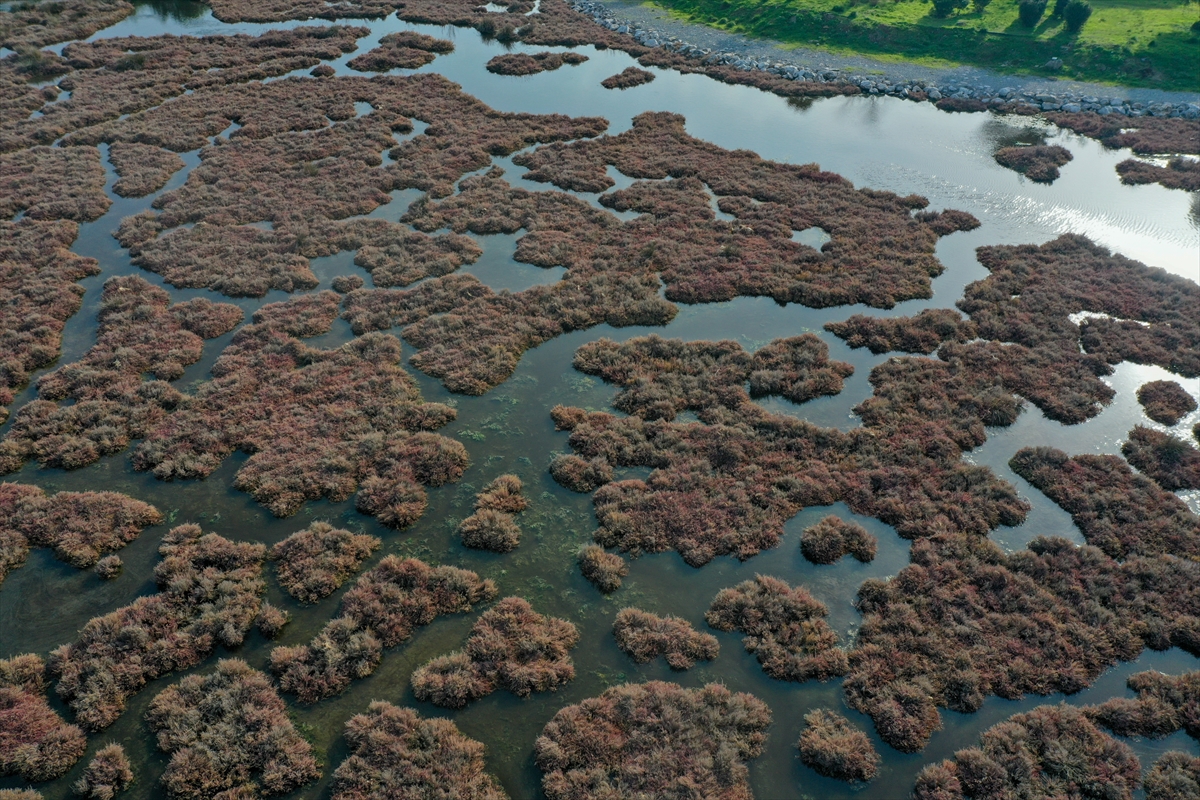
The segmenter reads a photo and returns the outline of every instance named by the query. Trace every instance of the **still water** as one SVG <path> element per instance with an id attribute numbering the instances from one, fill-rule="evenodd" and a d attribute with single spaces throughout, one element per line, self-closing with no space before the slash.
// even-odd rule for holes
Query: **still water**
<path id="1" fill-rule="evenodd" d="M 673 552 L 636 559 L 623 588 L 606 599 L 580 576 L 573 557 L 596 528 L 589 498 L 557 487 L 545 469 L 555 454 L 568 451 L 565 433 L 555 432 L 548 411 L 557 403 L 604 410 L 614 389 L 570 368 L 576 347 L 603 336 L 621 340 L 652 332 L 691 340 L 730 338 L 753 350 L 775 338 L 815 331 L 829 344 L 830 356 L 856 366 L 842 393 L 798 406 L 777 398 L 763 401 L 766 408 L 846 430 L 859 424 L 850 409 L 871 394 L 867 375 L 885 357 L 851 350 L 820 327 L 858 312 L 891 316 L 953 305 L 967 283 L 986 276 L 973 251 L 984 244 L 1041 243 L 1064 232 L 1078 232 L 1135 259 L 1196 280 L 1200 206 L 1195 195 L 1154 186 L 1122 187 L 1112 167 L 1129 155 L 1028 119 L 947 113 L 890 98 L 831 98 L 800 105 L 748 88 L 657 70 L 655 82 L 627 91 L 605 91 L 598 82 L 634 63 L 626 54 L 581 47 L 589 62 L 529 77 L 496 76 L 482 66 L 505 48 L 469 30 L 409 25 L 393 18 L 355 22 L 372 28 L 357 52 L 369 49 L 386 33 L 407 28 L 454 40 L 457 49 L 419 70 L 442 73 L 497 110 L 605 116 L 616 134 L 645 110 L 683 113 L 691 135 L 784 162 L 818 164 L 863 186 L 926 195 L 934 208 L 962 208 L 982 220 L 980 229 L 943 238 L 937 252 L 947 271 L 934 281 L 934 297 L 883 311 L 854 307 L 814 310 L 753 298 L 685 307 L 666 328 L 597 328 L 561 337 L 525 354 L 513 378 L 482 397 L 451 396 L 434 379 L 415 373 L 426 399 L 457 405 L 459 418 L 441 432 L 465 443 L 473 463 L 459 483 L 430 490 L 429 510 L 412 529 L 394 532 L 355 512 L 352 503 L 309 503 L 298 515 L 280 521 L 230 485 L 245 456 L 234 455 L 206 480 L 166 484 L 130 469 L 127 452 L 72 473 L 29 466 L 10 478 L 56 490 L 117 490 L 156 504 L 169 518 L 120 552 L 124 574 L 108 583 L 37 550 L 0 587 L 0 656 L 48 651 L 70 640 L 87 620 L 155 591 L 152 576 L 158 541 L 170 525 L 191 521 L 231 538 L 273 544 L 318 519 L 379 536 L 385 543 L 365 568 L 392 553 L 469 568 L 497 581 L 502 595 L 523 595 L 538 611 L 572 620 L 582 634 L 573 656 L 578 677 L 559 691 L 521 700 L 500 691 L 454 714 L 414 700 L 407 680 L 416 666 L 459 647 L 478 614 L 442 617 L 386 656 L 377 672 L 336 698 L 291 711 L 323 758 L 325 778 L 293 796 L 327 797 L 330 774 L 348 753 L 341 735 L 344 722 L 375 698 L 414 706 L 427 715 L 451 716 L 464 732 L 488 745 L 488 765 L 513 798 L 539 798 L 540 774 L 532 762 L 532 743 L 555 711 L 623 682 L 665 678 L 693 687 L 713 680 L 764 699 L 775 715 L 764 755 L 749 765 L 757 798 L 904 797 L 921 767 L 974 742 L 979 732 L 1012 714 L 1064 698 L 990 699 L 976 715 L 942 712 L 944 727 L 921 754 L 902 755 L 878 741 L 869 719 L 843 706 L 839 682 L 797 684 L 769 680 L 735 634 L 718 633 L 722 655 L 685 673 L 672 673 L 661 660 L 639 667 L 615 647 L 610 631 L 615 612 L 628 605 L 685 618 L 704 631 L 703 613 L 718 590 L 762 572 L 805 586 L 830 607 L 830 622 L 848 647 L 861 620 L 851 603 L 863 579 L 893 575 L 907 563 L 909 544 L 879 521 L 854 515 L 842 505 L 807 509 L 791 520 L 781 545 L 744 563 L 726 557 L 694 570 Z M 1107 379 L 1117 392 L 1114 402 L 1092 421 L 1069 427 L 1046 419 L 1033 406 L 968 457 L 1011 481 L 1034 507 L 1025 525 L 993 532 L 996 543 L 1017 550 L 1037 534 L 1082 540 L 1067 514 L 1007 469 L 1007 460 L 1024 445 L 1049 444 L 1073 453 L 1114 453 L 1133 424 L 1149 424 L 1133 395 L 1142 382 L 1168 376 L 1162 369 L 1125 364 Z M 878 779 L 856 791 L 800 765 L 794 748 L 804 713 L 819 706 L 837 709 L 870 733 L 884 759 Z M 111 235 L 122 217 L 147 209 L 154 198 L 124 199 L 109 192 L 114 205 L 101 220 L 83 225 L 74 250 L 99 259 L 104 273 L 84 281 L 84 308 L 66 326 L 62 364 L 77 359 L 94 343 L 100 286 L 109 276 L 136 273 L 161 286 L 160 277 L 136 269 Z M 532 506 L 517 519 L 524 532 L 520 548 L 505 556 L 464 549 L 453 532 L 480 487 L 505 471 L 521 476 Z M 182 677 L 173 673 L 134 696 L 120 721 L 90 741 L 89 755 L 110 740 L 124 744 L 138 775 L 128 798 L 160 797 L 157 782 L 165 763 L 141 717 L 154 694 Z M 154 2 L 93 38 L 125 35 L 259 33 L 304 23 L 224 25 L 198 3 Z M 798 552 L 799 531 L 830 512 L 861 523 L 880 540 L 873 563 L 812 566 Z M 268 599 L 294 617 L 274 644 L 253 631 L 234 653 L 223 651 L 193 671 L 208 672 L 217 658 L 235 654 L 262 670 L 273 645 L 306 643 L 336 612 L 343 590 L 313 606 L 300 606 L 269 580 Z M 484 256 L 464 269 L 494 288 L 515 291 L 559 279 L 562 269 L 546 270 L 512 261 L 517 236 L 479 236 Z M 1053 186 L 1039 185 L 993 163 L 992 151 L 1015 141 L 1059 143 L 1075 154 Z M 1120 665 L 1067 702 L 1083 704 L 1130 693 L 1123 684 L 1129 673 L 1151 668 L 1171 672 L 1197 668 L 1197 659 L 1176 649 Z M 1165 749 L 1198 750 L 1181 732 L 1161 741 L 1130 741 L 1146 768 Z M 351 252 L 313 261 L 322 289 L 337 275 L 359 273 Z M 176 383 L 182 390 L 203 379 L 232 334 L 206 343 L 204 357 Z M 49 798 L 66 798 L 87 757 L 62 779 L 38 788 Z M 396 220 L 419 193 L 408 190 L 371 215 Z M 552 187 L 523 180 L 511 158 L 497 159 L 512 184 L 541 192 Z M 351 338 L 341 320 L 315 346 L 334 347 Z M 193 151 L 162 192 L 181 186 L 200 157 Z M 276 291 L 261 300 L 234 300 L 248 312 L 286 296 Z M 165 286 L 175 301 L 214 294 Z M 340 74 L 355 74 L 344 66 L 354 53 L 332 63 Z M 1200 417 L 1194 413 L 1176 428 L 1185 433 Z M 620 188 L 630 180 L 610 169 Z M 12 408 L 34 397 L 27 389 Z M 1197 381 L 1182 382 L 1200 397 Z M 6 777 L 0 787 L 21 785 Z"/>

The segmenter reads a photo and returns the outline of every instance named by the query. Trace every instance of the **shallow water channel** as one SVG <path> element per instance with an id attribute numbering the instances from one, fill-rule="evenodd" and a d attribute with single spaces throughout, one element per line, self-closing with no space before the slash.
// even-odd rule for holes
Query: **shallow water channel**
<path id="1" fill-rule="evenodd" d="M 765 753 L 748 767 L 757 798 L 905 797 L 921 767 L 974 742 L 980 732 L 1011 714 L 1063 698 L 991 699 L 973 716 L 943 711 L 944 727 L 921 754 L 903 755 L 880 742 L 869 719 L 845 707 L 839 682 L 796 684 L 768 679 L 734 634 L 719 633 L 721 656 L 684 673 L 672 673 L 662 660 L 638 667 L 613 643 L 611 619 L 625 605 L 683 617 L 705 631 L 703 615 L 716 591 L 762 572 L 805 586 L 830 607 L 830 622 L 848 647 L 861 620 L 851 601 L 864 578 L 892 576 L 907 563 L 909 544 L 879 521 L 854 515 L 842 505 L 807 509 L 790 521 L 782 544 L 744 563 L 727 556 L 695 570 L 673 552 L 634 559 L 624 587 L 607 599 L 582 579 L 574 555 L 596 528 L 589 497 L 559 488 L 546 471 L 552 456 L 568 450 L 565 433 L 555 432 L 548 410 L 557 403 L 607 409 L 615 390 L 570 368 L 578 346 L 604 336 L 620 340 L 652 332 L 688 340 L 733 338 L 752 350 L 778 337 L 815 331 L 828 343 L 831 356 L 856 367 L 842 394 L 797 406 L 779 398 L 763 401 L 767 408 L 847 430 L 859 423 L 850 410 L 872 392 L 866 376 L 885 357 L 851 349 L 820 327 L 853 314 L 908 315 L 928 307 L 952 307 L 965 285 L 986 275 L 973 250 L 984 244 L 1041 243 L 1065 232 L 1082 233 L 1129 257 L 1196 280 L 1200 229 L 1200 197 L 1159 186 L 1121 186 L 1113 166 L 1130 155 L 1027 119 L 939 112 L 931 106 L 884 98 L 832 98 L 797 104 L 753 89 L 657 70 L 655 82 L 625 91 L 604 90 L 599 81 L 635 63 L 624 53 L 581 47 L 589 62 L 527 77 L 493 76 L 483 65 L 505 48 L 472 30 L 408 25 L 393 18 L 358 22 L 372 28 L 356 55 L 393 30 L 412 29 L 455 40 L 456 50 L 419 70 L 442 73 L 497 110 L 605 116 L 616 134 L 647 109 L 682 113 L 693 136 L 783 162 L 820 164 L 862 186 L 928 196 L 932 207 L 965 209 L 981 220 L 981 228 L 943 238 L 937 250 L 946 272 L 934 281 L 934 297 L 883 311 L 856 306 L 817 310 L 757 298 L 685 307 L 666 328 L 597 328 L 564 336 L 526 353 L 513 377 L 481 398 L 450 395 L 437 381 L 414 371 L 426 399 L 457 405 L 458 419 L 440 432 L 463 441 L 473 462 L 461 482 L 430 490 L 430 508 L 416 525 L 397 533 L 354 511 L 353 501 L 311 503 L 290 519 L 277 519 L 231 483 L 245 456 L 233 455 L 208 480 L 165 483 L 131 469 L 127 451 L 75 472 L 42 469 L 33 462 L 9 478 L 55 490 L 118 490 L 155 504 L 169 517 L 120 552 L 125 572 L 111 583 L 65 565 L 40 548 L 0 586 L 0 657 L 50 650 L 71 640 L 86 621 L 152 592 L 159 539 L 169 526 L 191 520 L 228 538 L 274 544 L 317 519 L 379 536 L 385 543 L 364 568 L 393 553 L 469 568 L 497 581 L 501 594 L 525 596 L 539 612 L 572 620 L 582 635 L 573 655 L 578 677 L 559 691 L 520 700 L 501 690 L 453 714 L 414 699 L 407 679 L 416 666 L 459 647 L 478 614 L 443 616 L 385 655 L 380 669 L 332 700 L 290 710 L 324 758 L 324 778 L 293 796 L 326 797 L 331 773 L 347 754 L 342 725 L 375 698 L 415 706 L 425 715 L 451 716 L 464 733 L 488 745 L 488 765 L 514 799 L 540 797 L 540 774 L 533 763 L 533 741 L 556 711 L 622 682 L 664 678 L 690 687 L 716 681 L 763 698 L 775 715 Z M 968 456 L 1015 484 L 1034 509 L 1023 526 L 994 531 L 994 541 L 1017 550 L 1037 534 L 1082 539 L 1067 514 L 1010 471 L 1006 461 L 1022 446 L 1047 443 L 1073 453 L 1117 453 L 1127 431 L 1146 420 L 1133 394 L 1144 381 L 1169 376 L 1161 369 L 1124 364 L 1108 380 L 1117 392 L 1114 403 L 1084 425 L 1062 426 L 1028 404 L 1020 419 Z M 857 791 L 802 766 L 794 748 L 804 712 L 834 707 L 870 733 L 884 759 L 879 778 Z M 60 365 L 76 359 L 94 342 L 100 285 L 112 275 L 137 273 L 159 286 L 162 278 L 137 269 L 111 235 L 121 218 L 148 208 L 154 196 L 132 200 L 110 195 L 114 205 L 101 220 L 83 225 L 74 250 L 99 259 L 103 273 L 85 281 L 84 309 L 68 323 Z M 521 547 L 506 556 L 467 550 L 453 533 L 481 486 L 505 471 L 520 475 L 532 507 L 517 518 L 524 532 Z M 124 797 L 157 798 L 164 761 L 142 717 L 152 697 L 182 675 L 176 673 L 152 683 L 132 699 L 120 721 L 90 740 L 89 755 L 109 740 L 121 742 L 133 760 L 138 782 Z M 800 557 L 799 531 L 831 512 L 859 522 L 880 539 L 875 562 L 814 566 Z M 153 3 L 98 36 L 251 32 L 296 25 L 224 25 L 197 3 Z M 313 606 L 297 605 L 271 578 L 267 598 L 294 616 L 276 643 L 252 631 L 235 654 L 262 670 L 273 645 L 306 643 L 335 613 L 345 588 Z M 558 279 L 561 273 L 512 261 L 517 236 L 479 236 L 485 256 L 464 269 L 494 288 L 516 291 Z M 1002 143 L 1042 140 L 1065 145 L 1075 156 L 1052 186 L 1039 185 L 995 164 L 990 155 Z M 1127 694 L 1126 676 L 1149 667 L 1171 672 L 1198 668 L 1196 659 L 1176 649 L 1117 666 L 1067 702 L 1083 704 Z M 323 290 L 337 274 L 364 274 L 348 252 L 312 262 Z M 1146 767 L 1165 749 L 1198 750 L 1181 732 L 1161 741 L 1129 741 Z M 182 389 L 204 378 L 232 333 L 206 343 L 204 358 L 175 383 Z M 66 798 L 88 757 L 62 779 L 38 788 L 49 798 Z M 419 192 L 402 192 L 372 215 L 395 220 Z M 543 192 L 554 187 L 521 180 L 522 168 L 497 158 L 512 184 Z M 335 346 L 351 338 L 349 326 L 341 321 L 312 345 Z M 163 191 L 179 187 L 199 158 L 194 151 Z M 261 300 L 235 300 L 247 311 L 287 296 L 275 291 Z M 176 301 L 215 293 L 165 287 Z M 1200 416 L 1192 414 L 1177 427 L 1187 433 Z M 209 672 L 222 651 L 194 671 Z M 26 389 L 11 410 L 35 396 Z M 1200 397 L 1197 381 L 1180 381 Z M 10 776 L 0 787 L 22 785 Z"/>

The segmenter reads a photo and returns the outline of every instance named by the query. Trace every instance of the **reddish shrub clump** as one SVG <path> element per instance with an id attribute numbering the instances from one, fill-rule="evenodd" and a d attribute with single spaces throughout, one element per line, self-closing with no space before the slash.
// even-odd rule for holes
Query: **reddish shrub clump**
<path id="1" fill-rule="evenodd" d="M 1093 546 L 1078 547 L 1064 539 L 1034 539 L 1027 550 L 1006 555 L 985 537 L 945 534 L 913 542 L 910 565 L 889 581 L 867 580 L 859 589 L 857 605 L 863 617 L 844 687 L 848 704 L 872 717 L 884 742 L 905 752 L 919 751 L 940 724 L 937 705 L 968 713 L 978 710 L 988 694 L 1015 700 L 1027 693 L 1079 692 L 1116 661 L 1135 659 L 1146 645 L 1160 650 L 1175 645 L 1200 653 L 1195 610 L 1200 608 L 1200 565 L 1172 555 L 1137 556 L 1118 563 Z"/>
<path id="2" fill-rule="evenodd" d="M 134 775 L 123 747 L 115 743 L 111 743 L 98 750 L 87 766 L 84 773 L 73 785 L 74 793 L 88 800 L 110 800 L 133 783 Z"/>
<path id="3" fill-rule="evenodd" d="M 1128 147 L 1138 154 L 1200 154 L 1200 120 L 1193 119 L 1146 116 L 1133 119 L 1119 115 L 1102 116 L 1092 113 L 1051 112 L 1045 116 L 1053 123 L 1087 137 L 1097 139 L 1109 148 L 1121 148 Z"/>
<path id="4" fill-rule="evenodd" d="M 124 0 L 53 0 L 53 2 L 23 3 L 6 8 L 0 20 L 0 46 L 16 50 L 32 47 L 37 48 L 60 42 L 85 38 L 102 29 L 110 26 L 133 13 L 134 6 Z"/>
<path id="5" fill-rule="evenodd" d="M 412 710 L 373 700 L 366 713 L 353 716 L 346 724 L 346 739 L 353 753 L 333 773 L 332 800 L 380 800 L 386 797 L 442 797 L 469 800 L 506 800 L 507 796 L 494 778 L 485 771 L 484 745 L 463 735 L 451 720 L 440 718 L 424 719 Z"/>
<path id="6" fill-rule="evenodd" d="M 1159 380 L 1146 383 L 1137 390 L 1137 399 L 1151 419 L 1164 425 L 1173 426 L 1185 415 L 1197 409 L 1197 400 L 1176 381 Z"/>
<path id="7" fill-rule="evenodd" d="M 49 496 L 37 486 L 0 482 L 0 583 L 9 570 L 21 566 L 31 546 L 52 548 L 59 559 L 81 569 L 96 565 L 104 553 L 119 550 L 137 537 L 145 527 L 162 523 L 163 516 L 155 507 L 122 494 L 113 492 L 60 492 Z"/>
<path id="8" fill-rule="evenodd" d="M 119 576 L 123 567 L 123 563 L 119 556 L 113 555 L 109 555 L 99 559 L 96 563 L 94 569 L 95 574 L 103 580 L 112 580 Z"/>
<path id="9" fill-rule="evenodd" d="M 131 440 L 144 436 L 178 406 L 185 396 L 167 382 L 181 377 L 186 366 L 201 359 L 204 338 L 217 337 L 240 323 L 243 314 L 237 307 L 200 298 L 171 305 L 168 293 L 137 276 L 113 277 L 104 283 L 96 344 L 79 360 L 41 377 L 37 383 L 39 399 L 23 405 L 0 446 L 0 472 L 15 472 L 27 458 L 35 458 L 46 466 L 75 470 L 124 449 Z M 62 406 L 57 401 L 74 401 Z"/>
<path id="10" fill-rule="evenodd" d="M 124 197 L 142 197 L 162 188 L 170 178 L 184 166 L 182 159 L 176 154 L 153 146 L 136 143 L 119 142 L 110 146 L 109 159 L 120 178 L 113 186 L 113 191 Z"/>
<path id="11" fill-rule="evenodd" d="M 475 513 L 460 522 L 458 531 L 466 547 L 485 549 L 500 553 L 509 552 L 518 546 L 521 532 L 513 518 L 514 514 L 521 512 L 528 506 L 528 500 L 521 495 L 522 485 L 520 479 L 516 475 L 506 474 L 498 477 L 487 485 L 475 499 Z"/>
<path id="12" fill-rule="evenodd" d="M 219 644 L 228 647 L 240 645 L 259 611 L 264 582 L 261 577 L 265 548 L 261 545 L 233 542 L 215 534 L 206 534 L 196 525 L 181 525 L 165 535 L 159 551 L 163 559 L 154 571 L 159 593 L 137 598 L 133 603 L 87 622 L 74 643 L 57 648 L 51 655 L 50 668 L 59 678 L 56 691 L 75 713 L 77 722 L 95 732 L 111 725 L 123 710 L 127 699 L 153 679 L 202 662 Z"/>
<path id="13" fill-rule="evenodd" d="M 709 626 L 722 631 L 739 631 L 746 634 L 743 640 L 746 650 L 756 655 L 765 672 L 773 678 L 803 682 L 812 679 L 823 680 L 845 674 L 848 667 L 846 652 L 837 647 L 837 635 L 823 619 L 828 613 L 827 607 L 815 599 L 802 587 L 793 588 L 778 578 L 759 575 L 752 579 L 718 593 L 705 616 Z"/>
<path id="14" fill-rule="evenodd" d="M 801 534 L 801 550 L 807 560 L 816 564 L 832 564 L 848 553 L 860 562 L 867 563 L 874 559 L 878 541 L 859 524 L 845 521 L 831 514 L 805 530 Z"/>
<path id="15" fill-rule="evenodd" d="M 578 560 L 583 576 L 605 594 L 613 593 L 621 586 L 622 578 L 628 574 L 628 565 L 618 554 L 606 552 L 603 548 L 597 545 L 588 545 L 581 550 L 578 555 Z"/>
<path id="16" fill-rule="evenodd" d="M 1083 708 L 1091 720 L 1121 736 L 1142 736 L 1152 738 L 1161 738 L 1182 729 L 1194 738 L 1200 738 L 1200 671 L 1171 676 L 1152 671 L 1135 673 L 1128 680 L 1128 686 L 1138 694 L 1136 698 L 1113 698 L 1099 705 Z"/>
<path id="17" fill-rule="evenodd" d="M 161 779 L 168 797 L 200 800 L 228 796 L 254 797 L 286 794 L 319 778 L 320 770 L 311 746 L 293 726 L 284 703 L 264 673 L 252 669 L 241 659 L 219 660 L 215 672 L 204 675 L 190 675 L 156 695 L 146 714 L 147 725 L 157 733 L 158 747 L 171 757 Z"/>
<path id="18" fill-rule="evenodd" d="M 760 756 L 772 715 L 766 704 L 748 693 L 734 693 L 714 683 L 691 690 L 672 683 L 654 681 L 643 684 L 627 684 L 610 688 L 601 695 L 560 710 L 546 726 L 535 744 L 535 761 L 544 774 L 543 788 L 550 800 L 582 800 L 586 798 L 671 796 L 681 791 L 711 800 L 742 800 L 751 796 L 745 762 Z"/>
<path id="19" fill-rule="evenodd" d="M 1004 147 L 995 152 L 994 157 L 997 162 L 1005 167 L 1021 173 L 1035 182 L 1051 183 L 1059 177 L 1059 168 L 1073 159 L 1072 154 L 1064 147 L 1057 145 L 1032 145 L 1026 146 Z"/>
<path id="20" fill-rule="evenodd" d="M 846 718 L 830 710 L 819 709 L 806 714 L 804 718 L 806 725 L 797 744 L 801 759 L 807 765 L 822 775 L 850 782 L 864 782 L 872 780 L 876 776 L 881 759 L 867 735 L 852 726 Z"/>
<path id="21" fill-rule="evenodd" d="M 1128 440 L 1122 445 L 1122 452 L 1131 465 L 1155 481 L 1164 489 L 1171 491 L 1183 489 L 1200 489 L 1200 452 L 1184 439 L 1139 425 L 1130 431 Z"/>
<path id="22" fill-rule="evenodd" d="M 1156 183 L 1168 188 L 1190 191 L 1200 191 L 1200 162 L 1183 158 L 1171 158 L 1165 167 L 1135 159 L 1128 159 L 1119 163 L 1116 168 L 1122 182 L 1127 185 L 1134 185 Z"/>
<path id="23" fill-rule="evenodd" d="M 983 732 L 979 746 L 957 751 L 952 759 L 928 766 L 917 776 L 913 800 L 952 800 L 1003 796 L 1105 798 L 1112 800 L 1129 800 L 1140 783 L 1140 763 L 1129 746 L 1100 731 L 1076 708 L 1063 704 L 1057 706 L 1040 706 L 1027 713 L 1015 715 Z"/>
<path id="24" fill-rule="evenodd" d="M 17 775 L 29 782 L 46 781 L 62 775 L 82 757 L 87 747 L 86 737 L 78 727 L 67 724 L 49 705 L 45 696 L 44 663 L 39 656 L 27 654 L 0 661 L 0 776 Z"/>
<path id="25" fill-rule="evenodd" d="M 1149 479 L 1133 472 L 1118 456 L 1085 454 L 1072 457 L 1054 448 L 1038 447 L 1019 450 L 1010 461 L 1011 468 L 1070 514 L 1088 542 L 1114 558 L 1165 553 L 1187 557 L 1200 556 L 1200 521 L 1177 496 L 1161 488 Z"/>
<path id="26" fill-rule="evenodd" d="M 486 69 L 495 74 L 511 76 L 521 76 L 556 70 L 565 64 L 578 65 L 588 60 L 587 56 L 573 52 L 557 53 L 548 51 L 533 54 L 511 53 L 495 56 L 487 62 Z"/>
<path id="27" fill-rule="evenodd" d="M 1144 786 L 1147 800 L 1176 800 L 1200 797 L 1200 758 L 1180 751 L 1168 751 L 1159 757 L 1145 777 Z"/>
<path id="28" fill-rule="evenodd" d="M 670 616 L 663 617 L 635 608 L 624 608 L 618 613 L 614 622 L 613 631 L 618 647 L 632 657 L 635 662 L 642 665 L 662 655 L 671 668 L 677 670 L 690 669 L 698 661 L 711 661 L 719 654 L 719 643 L 715 636 L 694 630 L 690 623 L 678 617 Z"/>
<path id="29" fill-rule="evenodd" d="M 311 349 L 297 338 L 328 331 L 335 318 L 340 295 L 324 292 L 262 307 L 254 314 L 253 323 L 240 329 L 210 371 L 213 377 L 180 403 L 178 410 L 154 429 L 133 455 L 134 469 L 151 471 L 162 480 L 206 477 L 237 449 L 251 454 L 236 474 L 235 484 L 279 516 L 293 515 L 306 501 L 326 497 L 337 503 L 358 492 L 357 509 L 392 527 L 405 527 L 420 517 L 427 503 L 422 484 L 435 486 L 460 478 L 469 458 L 461 443 L 430 432 L 454 419 L 454 410 L 442 404 L 424 402 L 415 381 L 398 365 L 401 344 L 389 334 L 361 336 L 334 350 Z"/>
<path id="30" fill-rule="evenodd" d="M 333 593 L 360 567 L 362 563 L 381 543 L 378 538 L 335 528 L 324 522 L 314 522 L 306 529 L 296 532 L 272 547 L 269 556 L 276 563 L 279 582 L 291 595 L 304 603 L 313 603 Z"/>
<path id="31" fill-rule="evenodd" d="M 431 660 L 412 673 L 412 685 L 416 699 L 451 708 L 460 708 L 499 689 L 504 689 L 520 697 L 527 697 L 533 692 L 553 691 L 574 678 L 576 672 L 568 652 L 578 643 L 578 631 L 570 622 L 536 613 L 526 600 L 508 596 L 484 613 L 474 625 L 463 650 Z"/>
<path id="32" fill-rule="evenodd" d="M 358 0 L 354 3 L 332 4 L 322 0 L 254 0 L 214 0 L 212 4 L 213 14 L 219 20 L 226 23 L 247 22 L 275 22 L 296 19 L 307 19 L 318 18 L 330 20 L 346 18 L 362 19 L 381 18 L 393 13 L 399 4 L 394 0 Z"/>
<path id="33" fill-rule="evenodd" d="M 447 566 L 433 568 L 418 560 L 387 556 L 373 569 L 363 574 L 343 597 L 340 615 L 328 624 L 308 645 L 275 648 L 271 653 L 270 668 L 278 676 L 280 687 L 306 704 L 338 694 L 353 680 L 369 676 L 380 663 L 383 647 L 393 647 L 409 638 L 417 627 L 428 625 L 441 614 L 469 612 L 473 605 L 494 598 L 497 592 L 493 581 L 480 579 L 476 573 Z"/>
<path id="34" fill-rule="evenodd" d="M 964 343 L 976 337 L 976 330 L 972 323 L 963 319 L 959 313 L 950 309 L 927 309 L 913 317 L 883 318 L 855 315 L 842 322 L 825 323 L 824 329 L 845 340 L 851 348 L 867 347 L 872 353 L 879 354 L 894 351 L 927 354 L 933 353 L 946 341 Z"/>
<path id="35" fill-rule="evenodd" d="M 621 89 L 630 88 L 651 82 L 655 79 L 654 73 L 635 67 L 628 67 L 622 72 L 600 81 L 603 87 L 609 89 Z"/>
<path id="36" fill-rule="evenodd" d="M 363 72 L 384 72 L 395 68 L 416 69 L 433 61 L 437 55 L 452 52 L 454 47 L 452 42 L 411 31 L 403 31 L 385 35 L 380 40 L 380 46 L 350 60 L 347 65 L 352 69 Z"/>
<path id="37" fill-rule="evenodd" d="M 7 406 L 12 402 L 15 391 L 26 384 L 32 371 L 50 364 L 58 357 L 61 347 L 61 335 L 65 321 L 80 309 L 83 290 L 75 281 L 99 273 L 97 260 L 77 256 L 68 249 L 77 236 L 78 226 L 70 221 L 43 222 L 23 218 L 17 222 L 0 221 L 0 354 L 0 424 L 8 417 Z"/>
<path id="38" fill-rule="evenodd" d="M 273 605 L 268 602 L 264 601 L 255 620 L 255 625 L 263 636 L 268 639 L 275 639 L 290 620 L 290 613 Z"/>
<path id="39" fill-rule="evenodd" d="M 573 454 L 559 454 L 551 463 L 549 470 L 555 481 L 566 488 L 576 492 L 589 493 L 613 479 L 614 475 L 612 466 L 605 459 L 597 457 L 590 460 L 585 460 Z"/>
<path id="40" fill-rule="evenodd" d="M 111 204 L 103 190 L 106 178 L 98 150 L 93 147 L 57 147 L 39 146 L 17 152 L 0 155 L 0 218 L 9 219 L 24 210 L 27 218 L 37 220 L 67 219 L 77 221 L 92 221 L 102 216 Z"/>

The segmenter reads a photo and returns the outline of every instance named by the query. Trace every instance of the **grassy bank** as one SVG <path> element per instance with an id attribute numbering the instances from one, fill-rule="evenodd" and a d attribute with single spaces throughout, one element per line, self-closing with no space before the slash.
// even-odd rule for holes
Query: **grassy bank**
<path id="1" fill-rule="evenodd" d="M 1200 17 L 1200 3 L 1190 0 L 1090 0 L 1094 12 L 1079 32 L 1069 32 L 1061 17 L 1052 17 L 1054 0 L 1050 0 L 1045 16 L 1031 29 L 1018 22 L 1018 0 L 993 0 L 981 9 L 976 4 L 943 18 L 935 17 L 929 0 L 654 0 L 658 4 L 694 22 L 787 42 L 876 55 L 969 64 L 1015 73 L 1051 74 L 1043 66 L 1054 56 L 1065 62 L 1058 74 L 1064 77 L 1134 86 L 1186 91 L 1200 90 L 1200 33 L 1190 28 Z"/>

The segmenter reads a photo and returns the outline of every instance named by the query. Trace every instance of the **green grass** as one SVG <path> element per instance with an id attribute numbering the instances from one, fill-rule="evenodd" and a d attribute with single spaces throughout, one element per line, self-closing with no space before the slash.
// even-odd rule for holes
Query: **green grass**
<path id="1" fill-rule="evenodd" d="M 1079 33 L 1068 32 L 1062 20 L 1050 16 L 1055 0 L 1050 0 L 1046 16 L 1031 30 L 1017 22 L 1017 0 L 992 0 L 981 14 L 972 7 L 944 19 L 932 17 L 932 3 L 924 0 L 656 0 L 653 2 L 689 20 L 793 44 L 929 63 L 967 63 L 1018 74 L 1044 74 L 1043 66 L 1052 56 L 1064 60 L 1061 76 L 1107 83 L 1188 91 L 1200 90 L 1200 35 L 1190 28 L 1200 17 L 1200 3 L 1193 0 L 1090 0 L 1094 13 Z"/>

